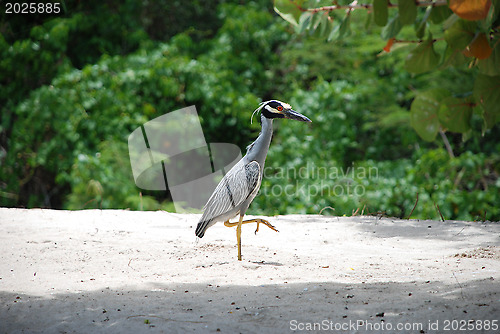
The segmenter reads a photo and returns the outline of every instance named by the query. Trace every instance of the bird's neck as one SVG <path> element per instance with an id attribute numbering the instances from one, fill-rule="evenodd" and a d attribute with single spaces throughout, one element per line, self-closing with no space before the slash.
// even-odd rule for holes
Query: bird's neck
<path id="1" fill-rule="evenodd" d="M 267 149 L 269 148 L 272 137 L 273 131 L 273 119 L 270 119 L 263 116 L 261 116 L 261 120 L 262 128 L 260 133 L 256 141 L 261 141 L 263 146 L 266 147 L 266 155 L 267 153 Z"/>
<path id="2" fill-rule="evenodd" d="M 262 127 L 261 131 L 259 135 L 255 141 L 251 146 L 252 146 L 247 153 L 247 155 L 251 160 L 255 160 L 262 163 L 262 168 L 265 161 L 270 144 L 272 138 L 273 128 L 273 120 L 265 117 L 261 115 L 261 123 Z"/>

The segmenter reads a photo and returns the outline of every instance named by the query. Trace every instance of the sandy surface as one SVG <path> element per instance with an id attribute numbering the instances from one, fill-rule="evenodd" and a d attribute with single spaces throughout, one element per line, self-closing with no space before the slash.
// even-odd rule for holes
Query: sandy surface
<path id="1" fill-rule="evenodd" d="M 450 333 L 469 328 L 474 330 L 459 332 L 497 333 L 500 320 L 500 223 L 404 220 L 370 217 L 283 216 L 267 218 L 279 229 L 280 234 L 264 227 L 254 236 L 255 225 L 243 225 L 243 262 L 236 261 L 235 229 L 218 224 L 210 228 L 203 239 L 197 241 L 194 231 L 198 216 L 155 212 L 104 211 L 94 210 L 73 212 L 34 209 L 30 210 L 0 208 L 0 332 L 11 333 L 191 333 L 279 333 L 329 330 L 342 333 Z"/>

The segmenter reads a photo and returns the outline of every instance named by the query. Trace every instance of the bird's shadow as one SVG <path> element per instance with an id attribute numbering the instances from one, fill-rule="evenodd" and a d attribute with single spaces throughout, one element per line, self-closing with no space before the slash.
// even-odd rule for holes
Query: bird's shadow
<path id="1" fill-rule="evenodd" d="M 274 262 L 258 261 L 254 261 L 250 262 L 258 265 L 262 265 L 279 266 L 283 266 L 283 264 L 278 262 Z"/>

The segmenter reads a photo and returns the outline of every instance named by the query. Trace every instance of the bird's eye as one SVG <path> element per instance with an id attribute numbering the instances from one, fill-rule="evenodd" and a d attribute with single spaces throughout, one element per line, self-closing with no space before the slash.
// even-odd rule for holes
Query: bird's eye
<path id="1" fill-rule="evenodd" d="M 281 106 L 277 106 L 276 110 L 281 111 L 283 111 L 283 107 Z"/>

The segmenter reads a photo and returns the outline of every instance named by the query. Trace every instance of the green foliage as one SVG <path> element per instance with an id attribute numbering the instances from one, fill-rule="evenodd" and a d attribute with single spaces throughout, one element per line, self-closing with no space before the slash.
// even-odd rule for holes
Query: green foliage
<path id="1" fill-rule="evenodd" d="M 304 2 L 304 0 L 296 0 L 292 1 L 286 0 L 274 0 L 274 10 L 287 21 L 297 26 L 299 23 L 302 12 L 300 9 Z"/>
<path id="2" fill-rule="evenodd" d="M 309 159 L 307 163 L 296 157 L 286 164 L 275 164 L 267 168 L 261 191 L 252 204 L 251 211 L 272 214 L 302 213 L 317 214 L 326 208 L 334 208 L 334 212 L 327 210 L 325 214 L 342 215 L 377 213 L 392 216 L 417 218 L 439 220 L 441 215 L 447 219 L 480 220 L 498 220 L 500 213 L 498 206 L 500 183 L 498 178 L 500 159 L 499 154 L 489 157 L 483 154 L 465 153 L 451 161 L 445 149 L 438 149 L 425 152 L 418 152 L 413 159 L 402 159 L 395 161 L 379 161 L 369 160 L 352 164 L 345 167 L 318 159 Z"/>
<path id="3" fill-rule="evenodd" d="M 453 132 L 463 133 L 467 133 L 471 128 L 470 124 L 473 110 L 471 100 L 470 98 L 466 98 L 462 99 L 454 97 L 448 97 L 443 100 L 438 113 L 439 120 L 442 125 L 447 129 Z"/>
<path id="4" fill-rule="evenodd" d="M 371 180 L 366 187 L 366 196 L 359 201 L 358 207 L 377 208 L 391 208 L 385 212 L 390 216 L 408 217 L 411 213 L 411 218 L 440 219 L 439 210 L 445 219 L 453 219 L 457 217 L 466 220 L 481 220 L 496 219 L 500 213 L 496 204 L 499 199 L 499 184 L 497 176 L 500 158 L 497 154 L 487 158 L 484 154 L 474 154 L 470 152 L 466 152 L 459 157 L 451 160 L 444 148 L 417 153 L 414 164 L 409 161 L 399 161 L 396 165 L 392 163 L 374 163 L 379 172 L 379 177 Z M 411 212 L 415 205 L 415 210 Z"/>
<path id="5" fill-rule="evenodd" d="M 444 98 L 448 97 L 449 93 L 446 89 L 435 89 L 419 94 L 414 100 L 411 107 L 411 125 L 424 140 L 430 141 L 434 140 L 439 130 L 439 122 L 438 113 L 440 109 L 440 103 Z"/>
<path id="6" fill-rule="evenodd" d="M 50 83 L 55 76 L 63 74 L 75 67 L 82 68 L 87 64 L 91 64 L 97 61 L 102 54 L 114 55 L 119 54 L 125 54 L 137 49 L 140 43 L 146 43 L 149 39 L 137 19 L 132 19 L 137 13 L 136 1 L 128 1 L 115 9 L 111 7 L 114 1 L 97 2 L 93 5 L 84 5 L 69 1 L 64 6 L 66 13 L 59 16 L 49 15 L 42 16 L 30 15 L 3 16 L 0 22 L 2 27 L 0 39 L 0 84 L 3 88 L 0 92 L 0 105 L 2 109 L 1 126 L 9 129 L 15 116 L 12 112 L 14 105 L 25 99 L 30 91 L 39 87 Z M 94 15 L 86 15 L 86 11 L 93 11 Z M 80 43 L 83 39 L 87 43 Z"/>
<path id="7" fill-rule="evenodd" d="M 374 0 L 373 3 L 374 21 L 377 25 L 381 26 L 385 26 L 387 24 L 388 18 L 388 2 L 384 0 Z"/>
<path id="8" fill-rule="evenodd" d="M 429 199 L 426 204 L 422 203 L 420 210 L 424 210 L 425 214 L 432 216 L 431 200 L 439 205 L 444 217 L 463 217 L 468 220 L 495 219 L 499 214 L 498 201 L 500 192 L 498 191 L 500 184 L 497 177 L 500 159 L 499 154 L 494 154 L 488 157 L 484 154 L 474 154 L 467 152 L 456 158 L 450 160 L 445 150 L 432 150 L 418 157 L 414 166 L 408 170 L 407 179 L 413 184 L 421 184 L 417 191 L 421 194 L 427 194 Z"/>
<path id="9" fill-rule="evenodd" d="M 406 59 L 405 64 L 405 69 L 410 72 L 418 74 L 427 72 L 436 68 L 439 62 L 439 55 L 435 52 L 432 36 L 431 34 L 427 40 L 427 41 L 421 43 L 411 51 Z"/>
<path id="10" fill-rule="evenodd" d="M 74 182 L 74 175 L 70 174 L 76 158 L 82 156 L 93 156 L 102 149 L 101 142 L 125 141 L 131 131 L 148 120 L 173 110 L 189 105 L 197 105 L 208 142 L 225 141 L 229 139 L 219 130 L 224 127 L 232 135 L 231 141 L 245 148 L 252 133 L 248 126 L 250 114 L 240 112 L 251 110 L 260 102 L 255 93 L 262 95 L 271 90 L 270 73 L 260 64 L 260 59 L 266 59 L 269 64 L 279 61 L 273 50 L 286 36 L 280 22 L 274 23 L 270 14 L 248 9 L 242 6 L 221 6 L 220 16 L 226 18 L 224 24 L 213 39 L 196 44 L 187 33 L 177 35 L 167 44 L 161 44 L 153 50 L 145 49 L 127 57 L 103 57 L 97 64 L 85 66 L 82 70 L 73 70 L 57 77 L 51 84 L 33 91 L 27 99 L 17 105 L 13 112 L 16 118 L 9 139 L 9 148 L 4 158 L 5 166 L 0 173 L 7 194 L 20 194 L 16 196 L 2 196 L 3 205 L 35 205 L 41 203 L 61 205 L 50 201 L 51 196 L 60 199 L 70 185 L 76 194 L 85 194 Z M 101 205 L 116 205 L 117 202 L 100 200 Z M 39 180 L 38 174 L 50 176 L 48 180 Z M 73 198 L 70 207 L 79 207 Z M 101 183 L 104 192 L 108 191 L 106 183 Z M 132 188 L 124 187 L 124 192 Z"/>
<path id="11" fill-rule="evenodd" d="M 142 47 L 144 52 L 154 44 L 152 40 L 166 41 L 176 34 L 188 29 L 195 39 L 200 39 L 207 35 L 213 35 L 221 24 L 221 20 L 217 16 L 217 4 L 227 2 L 222 0 L 208 2 L 202 1 L 144 1 L 128 0 L 124 1 L 108 0 L 94 2 L 69 0 L 63 2 L 63 12 L 57 15 L 38 14 L 22 15 L 1 15 L 0 21 L 0 96 L 0 146 L 8 149 L 11 130 L 18 117 L 14 110 L 19 103 L 28 98 L 29 93 L 35 89 L 44 85 L 49 85 L 56 76 L 66 73 L 74 68 L 82 69 L 89 64 L 94 64 L 103 56 L 126 55 Z"/>
<path id="12" fill-rule="evenodd" d="M 65 204 L 65 208 L 70 209 L 97 208 L 120 208 L 124 207 L 136 210 L 156 210 L 161 209 L 170 210 L 174 209 L 172 203 L 168 202 L 159 203 L 154 197 L 145 195 L 138 192 L 131 174 L 128 169 L 122 167 L 129 165 L 128 156 L 128 149 L 125 141 L 104 141 L 98 145 L 96 154 L 80 154 L 76 157 L 71 169 L 69 181 L 71 185 L 72 191 Z"/>
<path id="13" fill-rule="evenodd" d="M 370 9 L 372 13 L 368 15 L 368 22 L 373 21 L 378 26 L 382 27 L 381 36 L 387 43 L 384 51 L 389 52 L 395 43 L 403 45 L 417 42 L 417 46 L 409 50 L 405 62 L 405 68 L 409 73 L 420 74 L 450 66 L 465 68 L 466 62 L 470 62 L 469 67 L 478 67 L 483 76 L 477 76 L 474 91 L 474 98 L 459 103 L 479 106 L 482 110 L 481 114 L 484 120 L 483 131 L 490 128 L 500 121 L 500 111 L 491 91 L 498 91 L 500 80 L 498 75 L 500 46 L 499 15 L 500 1 L 493 1 L 493 6 L 489 7 L 489 2 L 472 1 L 468 2 L 454 1 L 444 2 L 398 1 L 397 12 L 390 11 L 389 2 L 385 0 L 375 0 L 369 5 L 362 5 L 341 1 L 330 3 L 318 1 L 275 0 L 275 10 L 281 17 L 295 26 L 298 33 L 307 33 L 311 35 L 327 37 L 328 41 L 343 39 L 351 34 L 349 22 L 354 13 L 361 9 Z M 463 117 L 433 118 L 432 126 L 427 130 L 422 130 L 432 123 L 416 114 L 410 123 L 424 140 L 433 140 L 438 128 L 466 134 L 464 138 L 470 137 L 468 120 Z M 412 33 L 402 27 L 411 25 L 415 28 Z M 447 94 L 458 96 L 459 88 L 451 91 Z M 343 20 L 335 12 L 345 12 Z M 417 111 L 421 107 L 417 106 L 411 109 Z M 465 113 L 470 115 L 470 109 Z"/>
<path id="14" fill-rule="evenodd" d="M 402 25 L 409 25 L 414 23 L 417 17 L 417 9 L 415 1 L 398 0 L 398 8 L 399 20 Z"/>
<path id="15" fill-rule="evenodd" d="M 486 128 L 492 128 L 500 119 L 500 96 L 498 93 L 500 90 L 500 76 L 491 76 L 480 74 L 477 78 L 475 83 L 474 90 L 474 96 L 479 103 L 483 110 L 483 115 L 485 122 Z"/>
<path id="16" fill-rule="evenodd" d="M 498 120 L 498 52 L 496 31 L 487 29 L 496 19 L 491 10 L 487 19 L 471 22 L 455 18 L 448 6 L 422 8 L 400 0 L 398 9 L 387 8 L 387 0 L 378 4 L 388 14 L 384 27 L 373 25 L 374 15 L 363 10 L 306 12 L 302 9 L 332 5 L 332 1 L 275 0 L 275 9 L 302 34 L 290 34 L 289 24 L 271 14 L 269 1 L 250 2 L 240 6 L 239 1 L 195 2 L 168 1 L 146 2 L 110 0 L 93 4 L 68 1 L 66 14 L 55 17 L 18 18 L 2 26 L 0 42 L 1 56 L 0 201 L 1 205 L 76 209 L 89 208 L 129 208 L 135 210 L 174 210 L 167 192 L 142 192 L 133 182 L 126 143 L 128 135 L 141 124 L 176 109 L 196 104 L 207 142 L 232 142 L 244 149 L 259 131 L 258 121 L 250 126 L 250 115 L 260 101 L 275 98 L 287 101 L 314 121 L 309 125 L 288 120 L 277 120 L 260 193 L 249 209 L 254 214 L 318 213 L 326 207 L 334 208 L 322 212 L 337 215 L 378 212 L 406 218 L 419 198 L 411 218 L 439 218 L 437 204 L 445 219 L 500 219 L 497 207 L 499 190 L 499 133 L 493 128 Z M 492 51 L 487 59 L 474 59 L 463 54 L 463 47 L 476 56 L 485 51 L 483 37 L 489 34 Z M 419 138 L 433 139 L 440 130 L 448 139 L 456 159 L 436 140 L 427 143 Z M 381 52 L 385 44 L 394 37 L 391 53 Z M 415 36 L 424 41 L 400 43 Z M 348 6 L 353 1 L 337 1 L 340 6 Z M 372 33 L 381 33 L 383 39 L 375 40 Z"/>

